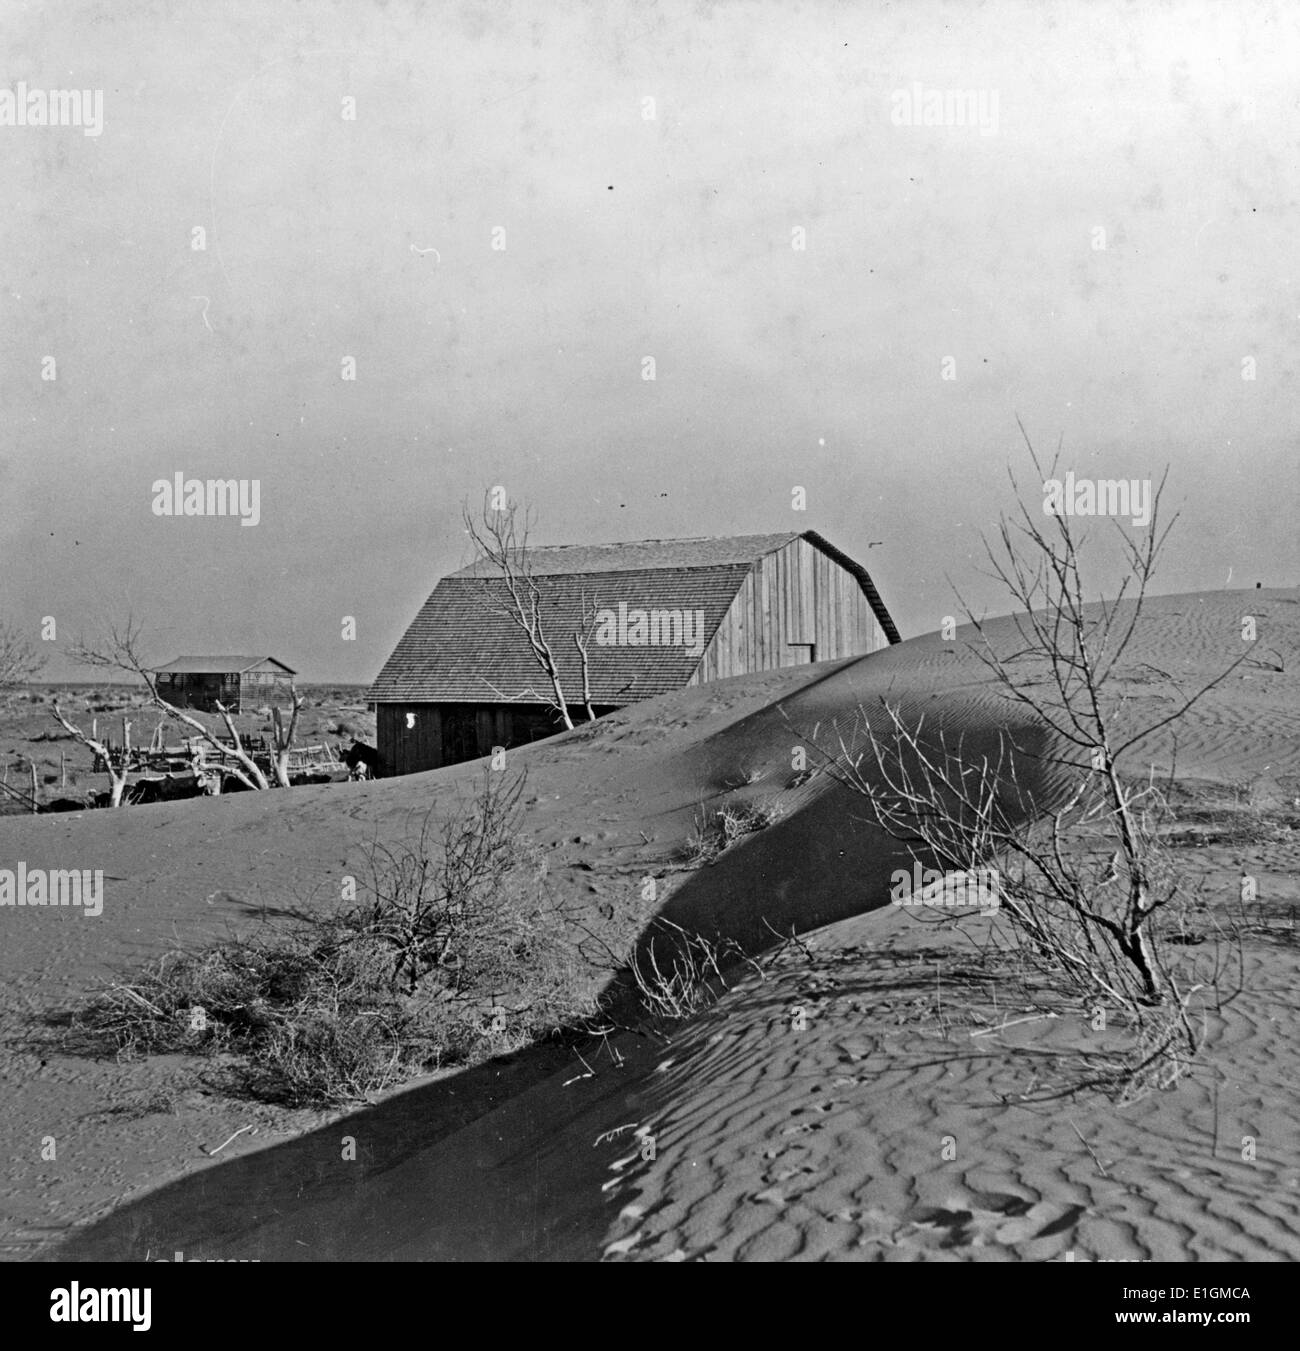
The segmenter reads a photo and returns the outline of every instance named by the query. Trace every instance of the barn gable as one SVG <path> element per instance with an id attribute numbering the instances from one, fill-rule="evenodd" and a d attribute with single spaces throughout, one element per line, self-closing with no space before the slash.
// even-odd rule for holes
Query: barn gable
<path id="1" fill-rule="evenodd" d="M 700 683 L 748 672 L 843 658 L 875 651 L 900 638 L 866 571 L 811 531 L 766 554 L 748 569 L 737 594 L 712 639 L 690 683 Z"/>

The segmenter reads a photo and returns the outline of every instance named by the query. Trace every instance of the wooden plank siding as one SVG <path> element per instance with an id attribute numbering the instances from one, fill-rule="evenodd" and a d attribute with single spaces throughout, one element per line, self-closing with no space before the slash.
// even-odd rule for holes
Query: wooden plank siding
<path id="1" fill-rule="evenodd" d="M 378 703 L 376 707 L 377 725 L 377 749 L 384 762 L 383 769 L 386 774 L 407 774 L 444 763 L 440 707 L 430 703 L 400 704 Z M 414 714 L 414 726 L 407 728 L 407 712 Z"/>
<path id="2" fill-rule="evenodd" d="M 811 656 L 819 662 L 870 653 L 888 645 L 888 640 L 857 579 L 805 539 L 798 539 L 758 561 L 742 584 L 689 683 L 696 684 L 754 671 L 803 664 Z"/>

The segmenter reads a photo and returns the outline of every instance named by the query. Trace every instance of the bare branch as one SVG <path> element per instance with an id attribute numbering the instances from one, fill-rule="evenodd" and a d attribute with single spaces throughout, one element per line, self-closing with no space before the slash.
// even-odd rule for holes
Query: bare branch
<path id="1" fill-rule="evenodd" d="M 518 507 L 511 502 L 502 510 L 493 510 L 485 497 L 481 522 L 474 519 L 466 503 L 462 510 L 463 520 L 479 561 L 490 565 L 492 571 L 482 574 L 485 601 L 494 612 L 508 618 L 522 633 L 533 657 L 546 676 L 550 686 L 550 695 L 546 700 L 557 712 L 567 730 L 574 728 L 558 667 L 543 618 L 541 589 L 532 573 L 527 544 L 530 521 L 526 512 L 521 530 L 517 521 Z"/>
<path id="2" fill-rule="evenodd" d="M 0 689 L 28 682 L 45 666 L 45 659 L 18 625 L 0 622 Z"/>

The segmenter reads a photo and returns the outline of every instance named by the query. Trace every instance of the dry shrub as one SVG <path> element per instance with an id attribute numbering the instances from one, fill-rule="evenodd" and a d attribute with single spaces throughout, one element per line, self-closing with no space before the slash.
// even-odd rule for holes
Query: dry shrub
<path id="1" fill-rule="evenodd" d="M 65 1050 L 123 1056 L 176 1052 L 221 1056 L 220 1083 L 236 1092 L 293 1105 L 336 1105 L 363 1099 L 429 1068 L 480 1061 L 579 1023 L 596 1010 L 594 973 L 572 942 L 564 913 L 543 894 L 542 871 L 518 840 L 517 809 L 523 781 L 486 771 L 482 789 L 437 831 L 430 814 L 413 844 L 371 847 L 371 882 L 361 896 L 325 918 L 300 911 L 256 934 L 169 953 L 132 978 L 106 984 L 82 1007 L 59 1019 Z"/>
<path id="2" fill-rule="evenodd" d="M 785 815 L 785 803 L 775 795 L 745 803 L 729 803 L 712 813 L 702 808 L 696 810 L 691 833 L 681 850 L 680 859 L 685 866 L 693 868 L 707 864 L 724 851 L 748 835 L 759 832 L 774 824 Z"/>

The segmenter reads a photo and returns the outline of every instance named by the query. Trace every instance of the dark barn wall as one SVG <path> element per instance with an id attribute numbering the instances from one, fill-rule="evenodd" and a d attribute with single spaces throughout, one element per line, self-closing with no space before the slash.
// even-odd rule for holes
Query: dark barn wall
<path id="1" fill-rule="evenodd" d="M 487 756 L 498 746 L 512 749 L 566 730 L 549 706 L 524 704 L 416 703 L 380 703 L 376 705 L 377 749 L 383 761 L 383 774 L 396 775 L 420 772 Z M 585 714 L 576 706 L 569 707 L 576 726 L 585 721 Z M 614 709 L 598 706 L 594 711 L 600 716 Z M 408 726 L 408 714 L 412 715 L 413 726 Z"/>
<path id="2" fill-rule="evenodd" d="M 441 713 L 440 705 L 428 703 L 394 704 L 380 703 L 376 705 L 377 727 L 377 749 L 383 761 L 383 772 L 387 775 L 405 774 L 439 766 L 443 763 Z M 413 726 L 408 727 L 407 713 L 413 714 Z"/>
<path id="3" fill-rule="evenodd" d="M 747 576 L 708 647 L 690 683 L 695 684 L 758 671 L 865 654 L 888 646 L 888 640 L 856 578 L 807 540 L 799 539 L 761 559 Z"/>

